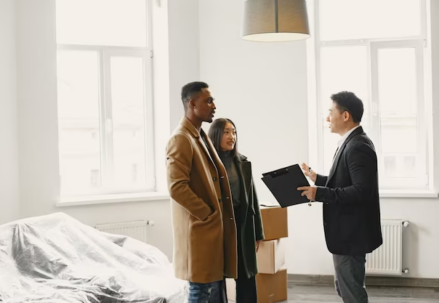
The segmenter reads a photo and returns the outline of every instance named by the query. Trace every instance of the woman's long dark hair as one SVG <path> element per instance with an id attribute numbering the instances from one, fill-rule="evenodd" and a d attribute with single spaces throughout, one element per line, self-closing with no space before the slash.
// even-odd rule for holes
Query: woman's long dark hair
<path id="1" fill-rule="evenodd" d="M 233 121 L 229 119 L 225 118 L 219 118 L 214 120 L 214 121 L 210 127 L 208 134 L 208 135 L 212 142 L 218 154 L 222 153 L 221 152 L 221 143 L 222 137 L 224 134 L 224 130 L 227 123 L 231 123 L 235 128 L 235 132 L 236 131 L 236 127 Z M 231 153 L 234 159 L 236 157 L 238 153 L 237 148 L 238 138 L 236 133 L 236 139 L 234 147 Z"/>

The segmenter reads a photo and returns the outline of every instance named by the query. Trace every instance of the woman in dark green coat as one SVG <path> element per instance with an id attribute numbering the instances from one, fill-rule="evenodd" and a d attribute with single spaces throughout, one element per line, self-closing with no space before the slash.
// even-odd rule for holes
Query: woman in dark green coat
<path id="1" fill-rule="evenodd" d="M 226 169 L 230 184 L 235 215 L 235 219 L 237 230 L 238 256 L 238 277 L 236 280 L 236 303 L 256 303 L 257 299 L 256 282 L 255 277 L 258 271 L 257 266 L 256 254 L 260 243 L 264 237 L 259 205 L 252 176 L 252 171 L 251 162 L 237 151 L 237 134 L 235 124 L 229 119 L 220 118 L 215 120 L 212 124 L 209 131 L 209 136 Z"/>

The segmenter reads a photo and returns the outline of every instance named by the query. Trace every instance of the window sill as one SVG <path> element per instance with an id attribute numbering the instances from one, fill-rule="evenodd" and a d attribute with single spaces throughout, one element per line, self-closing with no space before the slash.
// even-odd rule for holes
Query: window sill
<path id="1" fill-rule="evenodd" d="M 434 190 L 400 190 L 402 189 L 394 190 L 387 189 L 385 190 L 380 190 L 380 198 L 438 198 L 438 192 Z"/>
<path id="2" fill-rule="evenodd" d="M 158 192 L 148 192 L 146 193 L 124 194 L 102 195 L 91 196 L 71 197 L 61 197 L 60 201 L 56 203 L 56 207 L 66 207 L 88 205 L 110 204 L 119 203 L 134 202 L 155 201 L 170 200 L 170 197 L 168 193 Z"/>

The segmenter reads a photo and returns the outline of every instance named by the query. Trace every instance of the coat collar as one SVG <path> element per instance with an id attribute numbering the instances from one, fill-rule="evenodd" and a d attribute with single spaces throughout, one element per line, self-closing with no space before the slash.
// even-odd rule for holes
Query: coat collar
<path id="1" fill-rule="evenodd" d="M 180 124 L 183 128 L 187 129 L 192 136 L 197 139 L 198 143 L 204 151 L 207 157 L 217 170 L 219 169 L 218 165 L 222 165 L 216 152 L 211 142 L 207 136 L 202 128 L 201 128 L 199 132 L 194 125 L 193 125 L 189 119 L 184 116 L 180 119 Z M 204 140 L 200 137 L 202 136 L 206 138 L 205 142 L 202 141 Z M 209 152 L 208 148 L 209 148 L 211 152 Z M 207 144 L 208 146 L 205 145 Z"/>
<path id="2" fill-rule="evenodd" d="M 187 117 L 183 116 L 180 121 L 180 125 L 188 130 L 193 137 L 198 138 L 200 137 L 200 133 Z M 202 129 L 201 130 L 202 132 Z"/>
<path id="3" fill-rule="evenodd" d="M 238 153 L 236 157 L 236 159 L 238 162 L 242 162 L 247 161 L 247 157 L 239 153 Z"/>
<path id="4" fill-rule="evenodd" d="M 352 140 L 354 137 L 363 133 L 364 133 L 362 126 L 359 126 L 348 135 L 350 136 L 347 137 L 339 148 L 336 155 L 330 170 L 326 184 L 328 184 L 330 180 L 334 175 L 337 168 L 338 163 L 342 153 L 343 153 L 344 149 L 348 142 Z"/>
<path id="5" fill-rule="evenodd" d="M 248 199 L 251 188 L 252 180 L 252 169 L 251 162 L 247 160 L 247 157 L 243 155 L 238 153 L 236 157 L 235 158 L 235 163 L 241 178 L 241 187 L 242 193 L 246 198 L 242 201 L 240 202 L 248 203 Z"/>
<path id="6" fill-rule="evenodd" d="M 359 125 L 357 126 L 356 126 L 347 132 L 346 134 L 342 136 L 338 143 L 338 147 L 340 148 L 346 140 L 356 129 L 362 127 Z"/>

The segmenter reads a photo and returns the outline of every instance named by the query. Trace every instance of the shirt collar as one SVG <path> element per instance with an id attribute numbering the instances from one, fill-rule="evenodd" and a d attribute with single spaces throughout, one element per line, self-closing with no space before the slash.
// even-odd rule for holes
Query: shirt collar
<path id="1" fill-rule="evenodd" d="M 361 126 L 359 125 L 353 128 L 343 135 L 341 139 L 338 142 L 338 148 L 342 148 L 341 147 L 345 141 L 352 132 L 359 127 Z"/>

